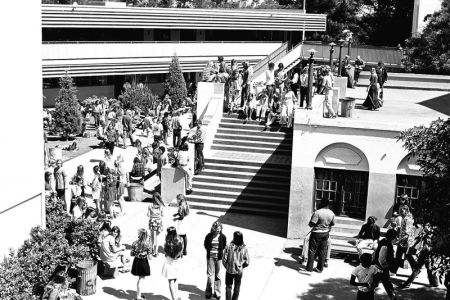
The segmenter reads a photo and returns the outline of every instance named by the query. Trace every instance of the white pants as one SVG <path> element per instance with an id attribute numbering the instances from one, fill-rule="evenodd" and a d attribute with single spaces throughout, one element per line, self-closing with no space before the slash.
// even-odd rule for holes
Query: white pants
<path id="1" fill-rule="evenodd" d="M 325 93 L 325 97 L 324 101 L 326 108 L 327 108 L 329 117 L 336 115 L 332 107 L 332 98 L 333 92 L 334 91 L 330 90 L 329 91 Z"/>
<path id="2" fill-rule="evenodd" d="M 192 171 L 189 167 L 188 165 L 182 166 L 181 164 L 179 167 L 185 174 L 186 183 L 187 189 L 192 189 L 192 177 L 193 179 Z"/>

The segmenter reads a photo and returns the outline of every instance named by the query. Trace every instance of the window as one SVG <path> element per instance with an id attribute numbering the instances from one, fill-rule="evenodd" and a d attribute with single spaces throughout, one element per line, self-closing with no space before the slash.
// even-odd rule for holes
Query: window
<path id="1" fill-rule="evenodd" d="M 421 189 L 424 187 L 424 182 L 420 176 L 402 175 L 397 175 L 396 194 L 396 203 L 402 195 L 405 194 L 410 198 L 410 205 L 412 209 L 420 209 L 422 205 L 420 197 L 421 193 Z"/>

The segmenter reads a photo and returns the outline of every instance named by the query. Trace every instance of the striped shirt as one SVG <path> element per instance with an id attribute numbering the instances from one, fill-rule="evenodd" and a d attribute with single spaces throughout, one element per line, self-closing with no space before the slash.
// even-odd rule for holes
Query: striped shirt
<path id="1" fill-rule="evenodd" d="M 217 237 L 214 237 L 211 243 L 210 257 L 213 258 L 218 258 L 219 244 L 219 235 L 215 236 Z"/>

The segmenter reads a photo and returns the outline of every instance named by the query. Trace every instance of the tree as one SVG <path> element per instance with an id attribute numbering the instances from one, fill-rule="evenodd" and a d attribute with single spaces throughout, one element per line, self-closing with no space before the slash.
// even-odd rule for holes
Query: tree
<path id="1" fill-rule="evenodd" d="M 406 41 L 407 50 L 409 53 L 413 68 L 421 71 L 436 72 L 444 74 L 450 74 L 450 0 L 443 0 L 441 10 L 438 11 L 427 17 L 428 22 L 419 37 L 415 37 L 411 38 Z"/>
<path id="2" fill-rule="evenodd" d="M 155 100 L 155 97 L 150 90 L 147 85 L 142 84 L 138 84 L 135 82 L 130 83 L 132 84 L 127 83 L 124 85 L 124 89 L 119 97 L 119 99 L 123 105 L 124 109 L 134 109 L 137 107 L 146 112 L 148 108 L 152 107 Z"/>
<path id="3" fill-rule="evenodd" d="M 67 75 L 60 78 L 59 83 L 60 88 L 59 93 L 56 99 L 54 121 L 55 131 L 62 133 L 63 137 L 67 138 L 70 134 L 78 134 L 81 132 L 83 119 L 81 114 L 80 105 L 77 99 L 77 90 L 74 83 L 72 78 Z"/>
<path id="4" fill-rule="evenodd" d="M 432 122 L 429 127 L 423 126 L 414 127 L 401 133 L 399 137 L 407 151 L 418 160 L 416 164 L 420 166 L 425 182 L 425 189 L 422 193 L 422 201 L 424 201 L 422 208 L 415 213 L 422 217 L 427 222 L 437 229 L 436 236 L 439 236 L 439 242 L 434 250 L 433 262 L 435 266 L 435 270 L 441 275 L 450 268 L 450 239 L 450 147 L 450 118 L 446 120 L 439 119 Z"/>
<path id="5" fill-rule="evenodd" d="M 185 80 L 179 63 L 178 56 L 174 55 L 170 64 L 168 77 L 164 83 L 165 93 L 168 94 L 172 102 L 173 109 L 180 108 L 184 102 L 187 96 L 187 90 Z"/>

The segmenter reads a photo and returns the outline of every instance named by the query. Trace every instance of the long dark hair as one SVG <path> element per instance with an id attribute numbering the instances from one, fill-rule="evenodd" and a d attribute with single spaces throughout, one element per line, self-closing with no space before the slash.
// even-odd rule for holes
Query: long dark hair
<path id="1" fill-rule="evenodd" d="M 170 258 L 175 259 L 179 258 L 183 250 L 183 245 L 180 238 L 177 233 L 175 227 L 172 226 L 167 229 L 166 241 L 164 246 L 164 250 L 167 256 L 172 257 Z"/>
<path id="2" fill-rule="evenodd" d="M 243 234 L 239 231 L 236 231 L 235 233 L 234 231 L 232 243 L 239 247 L 244 246 L 245 246 L 243 238 Z"/>

